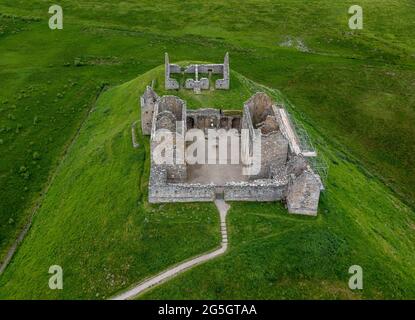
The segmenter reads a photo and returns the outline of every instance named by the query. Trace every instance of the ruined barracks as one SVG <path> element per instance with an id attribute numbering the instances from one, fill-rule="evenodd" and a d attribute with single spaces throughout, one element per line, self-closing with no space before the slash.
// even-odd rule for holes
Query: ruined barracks
<path id="1" fill-rule="evenodd" d="M 318 156 L 315 151 L 302 149 L 300 140 L 284 106 L 275 104 L 267 94 L 259 91 L 241 106 L 242 114 L 218 109 L 206 108 L 195 110 L 188 110 L 185 101 L 173 95 L 159 97 L 152 87 L 148 86 L 140 99 L 141 110 L 141 125 L 143 134 L 150 136 L 150 149 L 154 150 L 158 143 L 154 137 L 158 129 L 166 129 L 184 136 L 188 130 L 195 128 L 203 130 L 207 138 L 207 129 L 234 129 L 240 140 L 242 128 L 248 132 L 247 144 L 240 145 L 240 158 L 252 156 L 254 143 L 261 143 L 260 160 L 260 170 L 254 175 L 243 175 L 244 164 L 234 164 L 230 163 L 222 164 L 156 164 L 151 156 L 151 164 L 148 200 L 152 203 L 213 201 L 217 198 L 222 198 L 226 201 L 283 201 L 286 205 L 289 213 L 311 215 L 317 215 L 320 192 L 324 189 L 320 177 L 309 164 L 309 158 Z M 209 78 L 198 77 L 202 74 L 221 74 L 214 84 L 216 90 L 230 90 L 229 54 L 225 55 L 224 62 L 220 64 L 194 64 L 184 67 L 170 63 L 166 52 L 165 59 L 165 87 L 168 91 L 181 89 L 179 82 L 170 76 L 175 73 L 184 74 L 187 78 L 182 89 L 194 90 L 195 95 L 210 88 Z"/>

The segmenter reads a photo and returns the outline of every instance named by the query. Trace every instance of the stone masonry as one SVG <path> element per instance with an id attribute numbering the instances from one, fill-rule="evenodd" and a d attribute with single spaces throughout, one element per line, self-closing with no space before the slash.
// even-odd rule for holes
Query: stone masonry
<path id="1" fill-rule="evenodd" d="M 225 55 L 223 64 L 192 64 L 183 68 L 176 64 L 170 64 L 168 53 L 165 53 L 165 90 L 178 90 L 180 86 L 179 82 L 175 79 L 171 78 L 171 74 L 184 74 L 186 75 L 193 74 L 193 78 L 187 78 L 184 84 L 184 88 L 193 90 L 195 93 L 199 93 L 203 90 L 208 90 L 210 87 L 209 79 L 205 77 L 200 77 L 201 74 L 209 75 L 216 74 L 220 74 L 224 77 L 215 81 L 215 89 L 225 90 L 229 90 L 230 86 L 230 79 L 229 56 L 228 52 Z"/>

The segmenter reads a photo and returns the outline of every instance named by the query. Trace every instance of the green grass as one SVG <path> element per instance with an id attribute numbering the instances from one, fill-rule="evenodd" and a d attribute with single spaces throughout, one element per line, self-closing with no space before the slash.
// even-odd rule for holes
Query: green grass
<path id="1" fill-rule="evenodd" d="M 280 90 L 293 102 L 297 116 L 315 131 L 317 139 L 347 153 L 347 158 L 365 171 L 377 177 L 402 201 L 415 209 L 415 184 L 414 135 L 415 77 L 414 2 L 409 0 L 359 1 L 364 10 L 364 30 L 351 32 L 347 25 L 348 18 L 347 9 L 354 1 L 335 2 L 327 0 L 303 1 L 282 0 L 277 2 L 264 0 L 202 2 L 194 0 L 183 3 L 176 0 L 164 1 L 155 5 L 153 1 L 125 1 L 121 3 L 69 0 L 61 1 L 64 11 L 64 30 L 52 31 L 47 27 L 49 2 L 44 0 L 2 0 L 0 7 L 0 261 L 16 238 L 60 163 L 67 147 L 84 121 L 102 84 L 114 86 L 125 82 L 163 63 L 164 52 L 168 51 L 172 62 L 187 60 L 221 62 L 225 52 L 230 51 L 231 67 L 254 81 Z M 288 37 L 301 39 L 310 50 L 308 54 L 279 45 Z M 206 106 L 219 106 L 226 97 L 208 95 L 199 101 L 190 99 L 189 108 L 205 101 Z M 234 101 L 228 108 L 237 109 L 245 98 L 246 89 L 237 87 L 229 93 Z"/>

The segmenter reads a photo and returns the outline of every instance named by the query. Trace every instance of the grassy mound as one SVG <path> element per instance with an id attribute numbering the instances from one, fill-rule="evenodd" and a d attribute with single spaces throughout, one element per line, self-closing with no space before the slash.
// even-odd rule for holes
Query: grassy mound
<path id="1" fill-rule="evenodd" d="M 0 281 L 0 298 L 56 298 L 60 299 L 105 298 L 180 261 L 213 248 L 219 244 L 218 217 L 213 204 L 185 204 L 151 205 L 146 202 L 149 164 L 148 139 L 139 135 L 140 148 L 133 149 L 131 141 L 131 124 L 139 118 L 138 96 L 153 79 L 158 93 L 167 94 L 162 87 L 163 67 L 160 66 L 134 80 L 105 92 L 100 98 L 70 150 L 34 221 L 33 227 Z M 318 132 L 318 124 L 302 118 L 295 108 L 285 101 L 291 112 L 307 128 L 320 153 L 331 164 L 326 184 L 327 191 L 322 195 L 318 218 L 290 216 L 280 203 L 233 203 L 229 217 L 230 251 L 225 256 L 198 267 L 147 293 L 144 298 L 380 298 L 415 298 L 415 259 L 412 248 L 415 240 L 415 221 L 413 213 L 376 179 L 366 173 L 363 168 Z M 278 91 L 261 86 L 232 71 L 232 91 L 211 91 L 195 96 L 189 91 L 182 90 L 173 93 L 187 100 L 189 107 L 215 106 L 230 109 L 240 109 L 243 102 L 255 91 L 266 91 L 277 100 L 285 100 Z M 362 266 L 364 271 L 364 291 L 353 292 L 348 289 L 348 268 L 355 264 Z M 64 271 L 64 291 L 48 289 L 48 267 L 55 264 L 62 266 Z"/>

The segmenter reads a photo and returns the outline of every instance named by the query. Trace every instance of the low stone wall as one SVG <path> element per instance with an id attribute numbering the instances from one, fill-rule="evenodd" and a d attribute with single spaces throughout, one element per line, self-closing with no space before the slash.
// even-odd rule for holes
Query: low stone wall
<path id="1" fill-rule="evenodd" d="M 169 68 L 170 74 L 176 73 L 174 74 L 180 74 L 181 72 L 181 67 L 179 65 L 175 64 L 169 64 Z"/>
<path id="2" fill-rule="evenodd" d="M 159 97 L 155 92 L 151 86 L 147 86 L 145 92 L 140 98 L 141 125 L 143 135 L 150 135 L 151 133 L 154 109 L 157 101 L 158 101 Z"/>
<path id="3" fill-rule="evenodd" d="M 216 80 L 215 84 L 215 88 L 218 89 L 224 90 L 228 90 L 230 85 L 229 83 L 229 79 L 227 80 L 223 79 L 220 79 Z"/>
<path id="4" fill-rule="evenodd" d="M 149 202 L 152 203 L 179 202 L 207 202 L 214 201 L 218 187 L 213 184 L 203 185 L 205 184 L 167 183 L 166 184 L 154 185 L 149 185 Z M 278 201 L 284 198 L 287 190 L 287 185 L 281 185 L 277 183 L 269 182 L 261 183 L 245 183 L 232 183 L 228 184 L 222 188 L 225 201 Z"/>
<path id="5" fill-rule="evenodd" d="M 149 203 L 177 202 L 210 202 L 223 197 L 225 201 L 274 201 L 285 200 L 289 212 L 296 214 L 317 215 L 320 192 L 323 188 L 320 176 L 313 171 L 301 154 L 296 154 L 292 149 L 286 136 L 279 129 L 283 127 L 292 129 L 295 135 L 294 128 L 283 123 L 280 118 L 273 120 L 273 116 L 277 116 L 269 97 L 263 93 L 257 93 L 244 105 L 243 116 L 225 114 L 220 110 L 209 108 L 187 111 L 186 103 L 178 97 L 172 96 L 164 96 L 160 98 L 148 88 L 142 99 L 142 110 L 148 119 L 151 109 L 151 103 L 154 103 L 150 145 L 152 156 L 155 147 L 159 143 L 156 137 L 156 129 L 176 129 L 183 139 L 188 127 L 201 129 L 216 128 L 233 128 L 239 137 L 246 132 L 239 129 L 248 129 L 248 139 L 241 138 L 241 155 L 243 162 L 247 164 L 247 158 L 253 154 L 253 146 L 257 143 L 261 143 L 261 170 L 259 174 L 248 179 L 236 179 L 241 182 L 227 182 L 233 179 L 216 179 L 216 184 L 212 183 L 212 179 L 206 180 L 210 184 L 203 184 L 204 179 L 196 181 L 202 183 L 185 183 L 193 181 L 188 178 L 187 165 L 157 165 L 152 159 L 150 171 L 149 192 Z M 168 148 L 175 148 L 174 141 Z M 219 172 L 222 177 L 226 173 Z M 137 145 L 133 139 L 133 146 Z M 219 139 L 224 137 L 220 134 Z"/>
<path id="6" fill-rule="evenodd" d="M 266 180 L 256 180 L 252 182 L 248 182 L 230 183 L 226 184 L 224 188 L 224 200 L 227 201 L 278 201 L 284 198 L 286 193 L 287 187 L 286 181 L 280 181 L 268 179 Z"/>
<path id="7" fill-rule="evenodd" d="M 214 201 L 215 197 L 215 185 L 213 184 L 204 185 L 200 184 L 174 183 L 168 183 L 168 171 L 165 165 L 156 165 L 153 163 L 150 170 L 150 179 L 148 189 L 148 201 L 151 203 L 178 202 L 205 202 Z"/>
<path id="8" fill-rule="evenodd" d="M 199 72 L 202 73 L 207 73 L 211 72 L 214 74 L 223 74 L 223 64 L 204 64 L 199 66 Z"/>
<path id="9" fill-rule="evenodd" d="M 317 215 L 320 193 L 322 187 L 320 179 L 314 172 L 307 170 L 297 177 L 296 178 L 293 174 L 290 180 L 287 193 L 287 206 L 290 213 L 296 214 L 313 215 L 313 216 Z"/>
<path id="10" fill-rule="evenodd" d="M 177 80 L 170 78 L 166 78 L 165 83 L 165 89 L 168 90 L 177 90 L 181 87 L 180 86 Z"/>
<path id="11" fill-rule="evenodd" d="M 229 59 L 229 55 L 227 52 L 224 59 L 222 74 L 223 72 L 223 79 L 220 79 L 216 80 L 215 84 L 215 88 L 217 89 L 224 90 L 228 90 L 230 87 L 230 76 Z"/>
<path id="12" fill-rule="evenodd" d="M 170 77 L 171 74 L 178 74 L 182 73 L 187 74 L 195 74 L 195 79 L 187 79 L 185 82 L 185 89 L 193 89 L 196 93 L 200 93 L 200 90 L 205 90 L 209 89 L 209 82 L 208 78 L 201 78 L 199 81 L 199 74 L 223 74 L 223 79 L 217 79 L 215 83 L 215 89 L 228 90 L 230 86 L 229 54 L 226 53 L 223 64 L 191 64 L 183 68 L 179 65 L 170 63 L 168 54 L 165 53 L 165 90 L 179 89 L 180 85 L 178 81 Z"/>
<path id="13" fill-rule="evenodd" d="M 261 133 L 261 168 L 260 172 L 257 177 L 260 178 L 270 178 L 271 174 L 270 169 L 271 165 L 275 165 L 280 167 L 284 166 L 287 161 L 288 151 L 288 142 L 280 132 L 273 132 L 267 135 Z"/>
<path id="14" fill-rule="evenodd" d="M 197 184 L 168 183 L 160 185 L 149 185 L 149 202 L 152 203 L 177 202 L 207 202 L 214 201 L 215 197 L 215 185 L 211 184 L 207 185 Z"/>
<path id="15" fill-rule="evenodd" d="M 188 74 L 195 73 L 196 69 L 196 65 L 197 67 L 199 73 L 207 74 L 210 72 L 214 74 L 223 74 L 223 70 L 224 68 L 223 64 L 191 64 L 184 69 L 184 73 Z"/>
<path id="16" fill-rule="evenodd" d="M 209 88 L 209 79 L 205 78 L 201 78 L 200 80 L 195 80 L 190 78 L 185 80 L 185 88 L 188 89 L 197 89 L 208 90 Z"/>
<path id="17" fill-rule="evenodd" d="M 170 64 L 169 59 L 169 57 L 167 53 L 165 53 L 165 89 L 168 90 L 175 89 L 179 89 L 179 84 L 177 80 L 170 78 L 170 74 L 173 73 L 180 73 L 181 68 L 180 67 L 180 66 L 174 64 Z"/>

